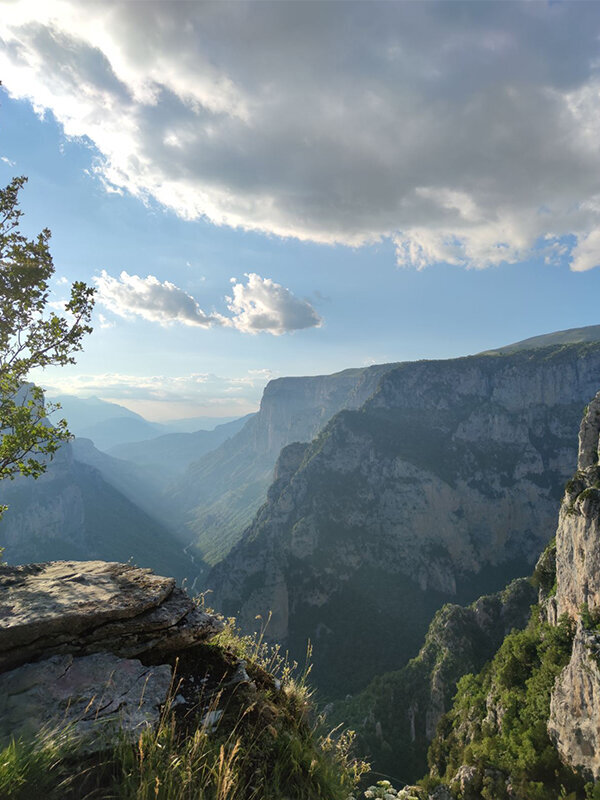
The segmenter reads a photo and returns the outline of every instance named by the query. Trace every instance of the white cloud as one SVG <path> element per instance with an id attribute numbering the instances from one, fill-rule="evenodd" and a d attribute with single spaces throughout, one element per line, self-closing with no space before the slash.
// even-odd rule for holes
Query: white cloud
<path id="1" fill-rule="evenodd" d="M 573 250 L 572 255 L 573 259 L 572 264 L 572 270 L 579 272 L 589 270 L 600 265 L 600 229 L 596 229 L 583 236 L 579 237 L 576 245 Z"/>
<path id="2" fill-rule="evenodd" d="M 100 276 L 93 279 L 97 287 L 96 300 L 112 312 L 126 318 L 135 315 L 140 316 L 147 320 L 166 325 L 176 322 L 186 325 L 206 328 L 223 323 L 223 318 L 216 314 L 211 315 L 204 313 L 194 298 L 167 280 L 162 283 L 155 277 L 151 275 L 144 278 L 121 271 L 119 278 L 111 277 L 104 269 Z"/>
<path id="3" fill-rule="evenodd" d="M 206 328 L 218 325 L 233 327 L 244 333 L 266 332 L 275 335 L 321 325 L 323 321 L 309 303 L 294 296 L 291 291 L 269 279 L 253 273 L 247 275 L 247 284 L 238 283 L 235 277 L 231 279 L 233 296 L 226 298 L 232 317 L 227 317 L 217 313 L 206 314 L 192 296 L 168 281 L 162 283 L 155 277 L 150 275 L 144 278 L 123 271 L 118 278 L 111 277 L 104 269 L 99 277 L 94 278 L 97 288 L 96 301 L 120 317 L 140 316 L 145 319 L 165 326 L 174 323 Z M 112 325 L 100 314 L 100 327 L 104 328 Z"/>
<path id="4" fill-rule="evenodd" d="M 99 325 L 101 329 L 109 329 L 114 327 L 114 323 L 107 319 L 105 315 L 99 312 L 98 317 Z"/>
<path id="5" fill-rule="evenodd" d="M 287 289 L 267 278 L 263 278 L 254 273 L 248 273 L 246 285 L 232 280 L 232 296 L 228 298 L 228 307 L 232 314 L 231 323 L 239 330 L 245 333 L 267 332 L 276 335 L 307 328 L 321 326 L 322 320 L 309 303 L 296 297 Z"/>
<path id="6" fill-rule="evenodd" d="M 1 161 L 12 167 L 16 166 L 16 162 L 9 159 L 8 157 L 4 156 L 0 156 L 0 161 Z"/>
<path id="7" fill-rule="evenodd" d="M 106 188 L 161 203 L 188 220 L 203 217 L 217 223 L 308 240 L 356 245 L 388 236 L 396 243 L 399 263 L 422 267 L 439 260 L 462 266 L 479 267 L 526 258 L 542 237 L 576 236 L 573 269 L 589 268 L 590 237 L 600 224 L 598 203 L 600 164 L 600 77 L 597 50 L 600 22 L 599 3 L 462 3 L 432 2 L 247 3 L 97 2 L 19 0 L 4 5 L 0 21 L 0 73 L 9 94 L 30 100 L 40 114 L 50 108 L 69 136 L 89 137 L 100 154 L 94 169 Z"/>

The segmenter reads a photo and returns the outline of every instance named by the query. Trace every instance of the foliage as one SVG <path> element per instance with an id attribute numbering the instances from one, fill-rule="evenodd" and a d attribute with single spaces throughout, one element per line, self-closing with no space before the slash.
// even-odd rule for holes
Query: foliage
<path id="1" fill-rule="evenodd" d="M 330 715 L 334 722 L 343 722 L 356 729 L 359 746 L 379 773 L 390 776 L 396 782 L 416 781 L 427 770 L 427 753 L 433 716 L 439 707 L 450 708 L 461 675 L 479 670 L 492 658 L 500 646 L 507 630 L 525 627 L 536 592 L 525 578 L 511 583 L 503 592 L 482 597 L 467 608 L 448 603 L 437 611 L 431 623 L 419 654 L 401 669 L 378 676 L 360 693 L 334 705 Z"/>
<path id="2" fill-rule="evenodd" d="M 93 290 L 80 281 L 72 283 L 70 300 L 65 305 L 66 318 L 51 312 L 46 315 L 49 293 L 49 281 L 54 273 L 54 264 L 49 249 L 50 231 L 46 228 L 34 239 L 28 239 L 20 230 L 21 211 L 18 204 L 18 194 L 27 180 L 19 176 L 0 192 L 0 428 L 2 435 L 0 442 L 0 478 L 14 478 L 18 473 L 38 477 L 46 468 L 44 457 L 51 456 L 69 436 L 66 423 L 63 419 L 52 428 L 45 417 L 59 406 L 44 406 L 43 391 L 37 387 L 24 385 L 25 378 L 33 368 L 74 363 L 74 353 L 81 349 L 83 336 L 92 330 L 89 323 L 93 306 Z"/>
<path id="3" fill-rule="evenodd" d="M 556 571 L 556 540 L 554 536 L 539 558 L 532 576 L 532 583 L 535 588 L 539 590 L 544 598 L 547 598 L 555 595 L 557 590 Z"/>
<path id="4" fill-rule="evenodd" d="M 442 719 L 437 736 L 429 750 L 431 773 L 450 783 L 460 765 L 477 766 L 482 782 L 481 796 L 486 800 L 503 800 L 507 799 L 506 779 L 510 778 L 513 790 L 521 800 L 555 800 L 561 791 L 581 793 L 583 786 L 581 779 L 561 763 L 547 732 L 551 691 L 556 677 L 570 659 L 574 626 L 565 616 L 556 628 L 541 620 L 538 609 L 534 607 L 529 625 L 524 631 L 514 632 L 507 636 L 495 657 L 478 675 L 466 675 L 460 681 L 452 710 Z"/>

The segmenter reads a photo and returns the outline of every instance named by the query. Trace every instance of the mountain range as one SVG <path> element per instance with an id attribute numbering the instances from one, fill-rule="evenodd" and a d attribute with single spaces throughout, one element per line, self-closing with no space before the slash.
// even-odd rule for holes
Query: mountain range
<path id="1" fill-rule="evenodd" d="M 337 413 L 312 442 L 292 444 L 281 451 L 265 503 L 230 553 L 215 566 L 207 580 L 216 607 L 237 617 L 244 630 L 255 629 L 258 618 L 269 621 L 266 635 L 288 647 L 295 658 L 301 658 L 308 639 L 314 643 L 314 681 L 330 697 L 357 690 L 378 673 L 401 667 L 418 649 L 433 614 L 446 601 L 472 602 L 481 594 L 500 590 L 509 579 L 527 574 L 551 535 L 563 487 L 576 463 L 576 436 L 583 407 L 600 384 L 600 343 L 592 342 L 449 360 L 406 363 L 381 370 L 365 403 Z M 357 637 L 362 642 L 359 658 L 354 650 Z"/>

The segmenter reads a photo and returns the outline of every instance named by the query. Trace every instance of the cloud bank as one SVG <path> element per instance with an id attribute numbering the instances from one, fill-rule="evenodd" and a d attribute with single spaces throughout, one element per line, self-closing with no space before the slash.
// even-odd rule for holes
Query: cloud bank
<path id="1" fill-rule="evenodd" d="M 600 242 L 594 233 L 600 225 L 600 5 L 596 3 L 428 2 L 247 3 L 85 2 L 58 0 L 44 4 L 19 0 L 4 5 L 0 21 L 0 73 L 11 96 L 29 100 L 40 113 L 50 109 L 70 136 L 88 136 L 99 152 L 95 170 L 107 188 L 161 203 L 186 219 L 206 218 L 214 223 L 307 240 L 356 246 L 386 237 L 395 242 L 398 264 L 421 268 L 438 261 L 475 268 L 522 260 L 543 242 L 549 259 L 557 256 L 569 236 L 566 258 L 577 271 L 600 264 Z M 252 325 L 251 314 L 242 309 L 244 324 Z"/>
<path id="2" fill-rule="evenodd" d="M 233 314 L 229 317 L 216 313 L 206 314 L 193 297 L 169 281 L 161 282 L 154 276 L 141 277 L 122 271 L 118 278 L 111 277 L 104 269 L 100 276 L 93 279 L 97 286 L 96 301 L 114 314 L 126 318 L 136 316 L 167 326 L 176 323 L 194 327 L 209 328 L 215 326 L 233 327 L 243 333 L 253 334 L 263 332 L 277 335 L 322 325 L 322 319 L 308 302 L 298 298 L 288 289 L 268 278 L 263 278 L 255 273 L 246 274 L 247 284 L 232 279 L 232 297 L 226 297 L 228 308 Z M 100 327 L 107 327 L 111 324 L 100 314 Z"/>

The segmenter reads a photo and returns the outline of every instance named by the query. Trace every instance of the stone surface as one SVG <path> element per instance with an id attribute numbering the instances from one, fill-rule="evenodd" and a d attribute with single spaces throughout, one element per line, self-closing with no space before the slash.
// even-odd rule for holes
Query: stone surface
<path id="1" fill-rule="evenodd" d="M 577 625 L 570 662 L 557 679 L 552 694 L 548 731 L 562 758 L 567 764 L 579 768 L 589 777 L 600 779 L 600 634 L 596 628 L 600 613 L 600 488 L 600 469 L 598 465 L 598 451 L 600 432 L 600 393 L 598 393 L 587 408 L 581 424 L 579 440 L 578 471 L 567 487 L 560 511 L 556 540 L 556 574 L 557 582 L 555 619 L 566 613 Z"/>
<path id="2" fill-rule="evenodd" d="M 12 567 L 0 568 L 0 647 L 7 648 L 31 643 L 41 635 L 66 631 L 77 632 L 91 626 L 96 626 L 107 620 L 132 617 L 157 606 L 172 592 L 176 582 L 171 578 L 165 578 L 151 574 L 150 570 L 143 570 L 124 564 L 95 561 L 86 562 L 60 561 Z"/>
<path id="3" fill-rule="evenodd" d="M 41 731 L 50 731 L 54 728 L 65 730 L 87 752 L 102 750 L 113 743 L 116 731 L 120 730 L 134 739 L 144 726 L 155 726 L 158 722 L 162 705 L 167 699 L 171 681 L 171 667 L 167 665 L 147 667 L 137 660 L 122 659 L 106 652 L 81 657 L 61 655 L 23 666 L 0 675 L 0 746 L 6 746 L 12 737 L 28 738 Z"/>
<path id="4" fill-rule="evenodd" d="M 582 470 L 598 464 L 599 456 L 600 416 L 600 391 L 588 406 L 584 415 L 581 425 L 579 435 L 578 469 Z"/>
<path id="5" fill-rule="evenodd" d="M 549 734 L 564 761 L 574 767 L 581 768 L 588 778 L 600 779 L 600 670 L 599 665 L 600 643 L 600 634 L 586 631 L 580 624 L 575 637 L 571 659 L 557 680 L 552 694 L 550 718 L 548 728 Z"/>
<path id="6" fill-rule="evenodd" d="M 455 800 L 454 795 L 450 791 L 448 787 L 444 785 L 440 785 L 433 790 L 428 796 L 428 800 Z"/>
<path id="7" fill-rule="evenodd" d="M 105 651 L 124 657 L 132 657 L 148 651 L 167 652 L 188 647 L 216 633 L 221 628 L 218 620 L 198 608 L 182 589 L 174 589 L 175 580 L 154 575 L 150 571 L 123 564 L 96 561 L 92 562 L 53 562 L 0 569 L 0 672 L 38 658 L 61 653 L 80 655 Z"/>
<path id="8" fill-rule="evenodd" d="M 557 543 L 557 611 L 559 616 L 565 612 L 576 619 L 583 603 L 590 609 L 600 609 L 600 468 L 598 464 L 598 452 L 600 432 L 600 392 L 588 406 L 581 424 L 579 436 L 578 471 L 572 481 L 568 484 L 561 508 L 556 539 Z"/>

